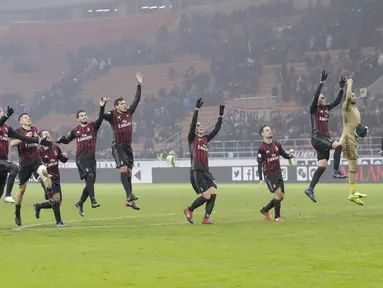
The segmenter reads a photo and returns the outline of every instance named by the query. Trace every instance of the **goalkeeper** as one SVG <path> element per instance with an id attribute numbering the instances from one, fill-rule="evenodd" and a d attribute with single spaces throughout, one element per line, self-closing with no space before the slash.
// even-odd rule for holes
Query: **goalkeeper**
<path id="1" fill-rule="evenodd" d="M 352 92 L 352 88 L 353 80 L 349 79 L 347 83 L 348 85 L 347 87 L 346 98 L 343 104 L 342 109 L 343 130 L 340 142 L 341 142 L 344 157 L 348 160 L 349 173 L 348 177 L 350 186 L 350 194 L 348 199 L 353 202 L 359 205 L 364 205 L 364 202 L 360 200 L 368 195 L 357 192 L 356 183 L 356 177 L 358 165 L 358 137 L 364 138 L 367 134 L 368 128 L 360 124 L 361 117 L 358 109 L 356 106 L 356 95 Z"/>

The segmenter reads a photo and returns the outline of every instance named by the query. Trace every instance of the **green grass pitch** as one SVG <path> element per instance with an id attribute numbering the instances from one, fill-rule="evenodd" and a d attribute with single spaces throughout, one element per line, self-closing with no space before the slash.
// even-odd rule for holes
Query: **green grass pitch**
<path id="1" fill-rule="evenodd" d="M 75 288 L 94 287 L 167 287 L 209 287 L 282 287 L 306 288 L 321 287 L 383 287 L 383 275 L 381 254 L 383 245 L 383 193 L 381 184 L 359 185 L 360 192 L 369 194 L 362 208 L 348 201 L 348 185 L 343 184 L 333 185 L 319 184 L 316 190 L 317 204 L 312 203 L 303 193 L 305 185 L 286 185 L 286 198 L 282 205 L 282 215 L 288 220 L 283 223 L 265 221 L 258 210 L 272 198 L 266 187 L 254 184 L 220 185 L 213 218 L 215 225 L 200 225 L 204 209 L 200 208 L 194 216 L 196 224 L 188 225 L 181 211 L 197 197 L 189 185 L 134 185 L 134 192 L 140 196 L 141 211 L 134 211 L 124 206 L 124 194 L 121 185 L 96 184 L 97 199 L 102 205 L 97 209 L 91 209 L 88 202 L 85 206 L 85 218 L 80 218 L 74 205 L 82 189 L 82 185 L 63 185 L 64 196 L 62 210 L 63 221 L 70 226 L 58 230 L 53 223 L 53 214 L 51 210 L 42 210 L 40 221 L 34 218 L 32 205 L 34 201 L 43 201 L 43 195 L 40 186 L 35 184 L 29 186 L 22 209 L 24 230 L 14 231 L 13 205 L 0 202 L 0 263 L 1 287 Z"/>

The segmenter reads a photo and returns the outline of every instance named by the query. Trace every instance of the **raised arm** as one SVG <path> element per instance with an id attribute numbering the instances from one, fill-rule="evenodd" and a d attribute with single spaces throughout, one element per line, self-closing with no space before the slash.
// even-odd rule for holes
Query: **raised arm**
<path id="1" fill-rule="evenodd" d="M 341 77 L 341 80 L 339 82 L 340 86 L 340 90 L 337 97 L 333 102 L 328 105 L 328 109 L 330 110 L 334 108 L 340 104 L 342 100 L 344 93 L 344 88 L 346 83 L 346 79 L 343 77 Z"/>
<path id="2" fill-rule="evenodd" d="M 199 109 L 202 107 L 203 103 L 202 98 L 199 98 L 197 101 L 195 109 L 190 127 L 190 130 L 188 136 L 188 140 L 190 144 L 193 140 L 194 140 L 197 123 L 198 119 Z"/>
<path id="3" fill-rule="evenodd" d="M 343 104 L 342 109 L 342 110 L 347 111 L 348 111 L 351 104 L 352 98 L 352 87 L 353 81 L 352 79 L 348 79 L 347 84 L 346 98 Z"/>
<path id="4" fill-rule="evenodd" d="M 64 144 L 68 144 L 76 138 L 77 138 L 77 136 L 75 130 L 76 129 L 72 129 L 68 136 L 69 137 L 64 136 L 58 139 L 59 140 L 55 143 L 61 144 L 60 143 Z"/>
<path id="5" fill-rule="evenodd" d="M 7 109 L 7 110 L 4 114 L 0 119 L 0 126 L 4 124 L 14 112 L 13 108 L 12 108 L 8 106 Z M 0 109 L 1 111 L 1 107 Z"/>
<path id="6" fill-rule="evenodd" d="M 224 112 L 225 106 L 226 105 L 220 105 L 219 112 L 219 117 L 214 128 L 207 136 L 207 140 L 210 141 L 217 135 L 221 128 L 222 124 L 222 120 Z"/>
<path id="7" fill-rule="evenodd" d="M 98 118 L 94 123 L 95 130 L 98 131 L 101 125 L 104 118 L 105 106 L 107 102 L 110 99 L 103 97 L 101 97 L 100 102 L 100 108 Z"/>
<path id="8" fill-rule="evenodd" d="M 134 100 L 130 106 L 129 109 L 130 113 L 132 114 L 135 112 L 138 105 L 141 99 L 141 92 L 143 77 L 142 73 L 139 72 L 136 74 L 137 84 L 136 92 Z"/>
<path id="9" fill-rule="evenodd" d="M 310 112 L 313 113 L 314 113 L 317 108 L 319 96 L 320 96 L 323 85 L 327 79 L 328 75 L 326 71 L 324 69 L 321 73 L 321 80 L 318 86 L 313 99 L 312 103 L 310 107 Z"/>

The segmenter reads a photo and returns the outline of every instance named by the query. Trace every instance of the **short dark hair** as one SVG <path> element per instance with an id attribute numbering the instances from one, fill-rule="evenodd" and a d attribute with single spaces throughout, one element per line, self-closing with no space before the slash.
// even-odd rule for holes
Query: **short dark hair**
<path id="1" fill-rule="evenodd" d="M 23 116 L 28 115 L 29 117 L 29 114 L 27 113 L 23 113 L 19 115 L 21 116 L 18 117 L 18 121 L 20 121 Z"/>
<path id="2" fill-rule="evenodd" d="M 114 102 L 114 108 L 115 106 L 116 108 L 117 104 L 118 106 L 121 101 L 124 101 L 124 99 L 120 97 L 121 98 L 117 98 Z"/>
<path id="3" fill-rule="evenodd" d="M 79 110 L 76 114 L 76 118 L 78 119 L 79 118 L 79 114 L 85 112 L 84 110 Z"/>
<path id="4" fill-rule="evenodd" d="M 269 127 L 269 125 L 267 124 L 263 124 L 265 125 L 262 125 L 259 131 L 259 135 L 262 136 L 263 131 L 265 127 Z"/>

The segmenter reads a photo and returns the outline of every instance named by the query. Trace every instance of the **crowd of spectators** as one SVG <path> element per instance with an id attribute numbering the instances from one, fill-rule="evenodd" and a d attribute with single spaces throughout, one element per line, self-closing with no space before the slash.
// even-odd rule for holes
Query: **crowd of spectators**
<path id="1" fill-rule="evenodd" d="M 19 111 L 29 112 L 35 120 L 49 113 L 70 111 L 75 107 L 84 107 L 90 111 L 97 111 L 97 104 L 89 100 L 79 100 L 76 96 L 87 83 L 95 81 L 112 67 L 121 66 L 137 66 L 170 62 L 174 56 L 187 53 L 199 55 L 211 63 L 210 74 L 198 74 L 192 66 L 183 73 L 183 81 L 169 91 L 160 88 L 157 95 L 145 95 L 134 117 L 135 142 L 143 143 L 144 151 L 140 157 L 152 157 L 158 154 L 154 147 L 181 130 L 180 123 L 186 112 L 190 111 L 198 97 L 204 96 L 206 105 L 215 105 L 221 102 L 224 94 L 232 98 L 255 96 L 258 88 L 262 65 L 281 64 L 279 80 L 270 92 L 281 102 L 294 101 L 302 108 L 286 114 L 274 111 L 268 117 L 251 112 L 249 117 L 236 117 L 234 112 L 225 119 L 222 131 L 216 140 L 251 140 L 257 137 L 259 124 L 267 122 L 276 127 L 276 135 L 281 138 L 308 137 L 311 129 L 307 108 L 313 96 L 322 69 L 328 69 L 330 76 L 324 92 L 330 100 L 337 94 L 339 77 L 345 71 L 352 71 L 359 88 L 366 87 L 383 74 L 383 41 L 378 29 L 383 22 L 378 11 L 383 11 L 383 1 L 333 0 L 328 7 L 319 0 L 314 5 L 310 2 L 306 10 L 297 12 L 292 1 L 281 1 L 270 0 L 270 3 L 226 14 L 185 13 L 181 17 L 176 32 L 165 26 L 158 27 L 154 41 L 145 43 L 127 39 L 101 47 L 83 47 L 74 53 L 69 50 L 66 58 L 70 67 L 59 82 L 35 95 L 34 105 L 26 107 L 18 95 L 2 95 L 3 101 Z M 383 98 L 374 95 L 375 99 L 360 102 L 363 111 L 368 111 L 363 118 L 370 127 L 383 121 L 379 106 Z M 112 136 L 109 128 L 103 123 L 100 133 L 98 148 L 99 157 L 109 157 L 109 140 Z M 338 135 L 341 128 L 339 112 L 335 112 L 331 125 L 332 132 Z M 291 26 L 284 26 L 275 19 L 298 16 L 299 20 Z M 367 57 L 360 55 L 361 48 L 373 46 L 375 52 Z M 306 73 L 297 73 L 292 63 L 305 63 Z M 341 50 L 335 65 L 331 60 L 330 50 Z M 56 134 L 67 133 L 69 127 L 65 124 Z M 170 68 L 168 78 L 173 77 L 174 71 Z M 326 56 L 320 55 L 317 51 L 327 51 Z M 308 56 L 306 52 L 314 52 L 316 56 Z"/>

